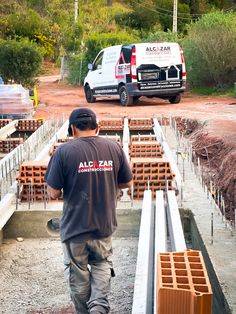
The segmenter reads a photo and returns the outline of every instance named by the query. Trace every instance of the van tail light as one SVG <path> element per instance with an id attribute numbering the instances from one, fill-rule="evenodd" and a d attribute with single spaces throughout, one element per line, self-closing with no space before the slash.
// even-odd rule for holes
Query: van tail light
<path id="1" fill-rule="evenodd" d="M 136 49 L 134 46 L 132 49 L 131 57 L 130 68 L 130 72 L 131 76 L 133 79 L 137 79 L 136 70 Z"/>
<path id="2" fill-rule="evenodd" d="M 186 80 L 186 70 L 184 57 L 182 48 L 180 48 L 181 61 L 182 65 L 182 80 Z"/>

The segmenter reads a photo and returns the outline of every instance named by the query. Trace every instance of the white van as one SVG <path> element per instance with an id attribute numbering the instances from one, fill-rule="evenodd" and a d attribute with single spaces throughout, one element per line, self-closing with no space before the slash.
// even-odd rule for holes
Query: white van
<path id="1" fill-rule="evenodd" d="M 93 63 L 88 65 L 89 71 L 84 81 L 84 89 L 87 102 L 91 103 L 96 101 L 96 98 L 101 97 L 119 96 L 121 104 L 125 106 L 130 105 L 141 96 L 154 97 L 158 97 L 163 99 L 167 99 L 172 103 L 179 103 L 181 98 L 181 94 L 186 88 L 186 72 L 183 52 L 179 44 L 169 42 L 143 43 L 124 45 L 119 45 L 108 47 L 100 51 Z"/>

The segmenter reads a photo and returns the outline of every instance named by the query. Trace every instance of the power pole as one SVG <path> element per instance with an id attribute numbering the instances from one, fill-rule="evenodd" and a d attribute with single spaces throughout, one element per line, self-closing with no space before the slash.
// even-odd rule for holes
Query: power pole
<path id="1" fill-rule="evenodd" d="M 177 32 L 177 12 L 178 0 L 174 0 L 173 9 L 173 27 L 172 31 L 175 32 Z"/>
<path id="2" fill-rule="evenodd" d="M 74 20 L 76 24 L 78 21 L 78 0 L 75 0 L 74 7 Z"/>

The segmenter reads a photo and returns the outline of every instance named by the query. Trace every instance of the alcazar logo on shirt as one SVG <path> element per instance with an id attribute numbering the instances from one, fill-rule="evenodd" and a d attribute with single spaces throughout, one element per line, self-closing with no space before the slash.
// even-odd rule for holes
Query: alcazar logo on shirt
<path id="1" fill-rule="evenodd" d="M 100 160 L 98 161 L 90 161 L 80 162 L 78 169 L 78 173 L 90 172 L 107 171 L 112 171 L 113 169 L 113 161 L 111 160 Z"/>

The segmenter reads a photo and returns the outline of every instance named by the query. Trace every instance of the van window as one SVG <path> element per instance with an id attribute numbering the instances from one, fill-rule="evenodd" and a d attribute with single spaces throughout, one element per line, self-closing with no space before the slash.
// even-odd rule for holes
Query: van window
<path id="1" fill-rule="evenodd" d="M 123 59 L 121 58 L 120 57 L 119 64 L 127 63 L 130 63 L 132 51 L 132 47 L 130 46 L 124 46 L 122 47 Z"/>
<path id="2" fill-rule="evenodd" d="M 94 65 L 93 69 L 96 70 L 100 69 L 102 68 L 102 64 L 103 56 L 104 52 L 101 52 L 97 57 L 94 63 Z"/>

